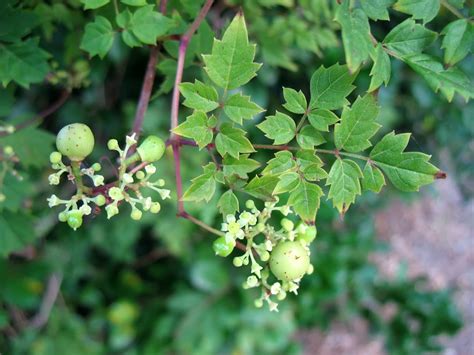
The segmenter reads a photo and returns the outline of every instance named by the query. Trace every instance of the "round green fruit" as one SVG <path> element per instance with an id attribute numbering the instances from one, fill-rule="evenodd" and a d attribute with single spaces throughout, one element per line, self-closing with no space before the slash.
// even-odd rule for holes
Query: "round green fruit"
<path id="1" fill-rule="evenodd" d="M 285 242 L 281 242 L 272 250 L 270 258 L 270 268 L 275 277 L 282 281 L 291 281 L 299 279 L 306 273 L 310 264 L 309 256 L 307 251 L 301 243 L 297 241 L 287 241 Z"/>
<path id="2" fill-rule="evenodd" d="M 213 250 L 215 251 L 216 255 L 218 255 L 222 257 L 226 257 L 231 254 L 236 244 L 234 240 L 233 239 L 230 243 L 226 241 L 225 237 L 218 237 L 213 243 Z"/>
<path id="3" fill-rule="evenodd" d="M 62 154 L 56 151 L 50 154 L 50 162 L 53 164 L 58 164 L 60 163 L 62 158 Z"/>
<path id="4" fill-rule="evenodd" d="M 74 230 L 75 230 L 81 226 L 83 221 L 83 216 L 81 212 L 79 211 L 72 211 L 68 213 L 67 220 L 68 225 Z"/>
<path id="5" fill-rule="evenodd" d="M 147 162 L 154 162 L 159 160 L 163 156 L 165 149 L 165 144 L 162 139 L 156 136 L 148 136 L 140 145 L 137 149 L 137 151 L 142 161 Z"/>
<path id="6" fill-rule="evenodd" d="M 66 156 L 72 161 L 81 161 L 91 153 L 94 147 L 94 135 L 87 125 L 79 123 L 75 123 L 66 126 L 61 129 L 57 135 L 56 144 L 59 152 Z"/>

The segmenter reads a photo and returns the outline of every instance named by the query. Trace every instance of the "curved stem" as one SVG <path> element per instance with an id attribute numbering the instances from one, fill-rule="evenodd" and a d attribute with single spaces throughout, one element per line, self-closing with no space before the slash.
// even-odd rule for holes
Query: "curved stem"
<path id="1" fill-rule="evenodd" d="M 368 161 L 370 160 L 370 158 L 362 155 L 352 153 L 342 152 L 337 150 L 333 150 L 321 149 L 316 148 L 315 151 L 317 153 L 334 155 L 335 156 L 345 156 L 363 160 Z M 284 150 L 297 151 L 302 150 L 301 148 L 292 146 L 280 145 L 270 145 L 258 144 L 254 144 L 253 147 L 257 149 L 280 150 Z"/>

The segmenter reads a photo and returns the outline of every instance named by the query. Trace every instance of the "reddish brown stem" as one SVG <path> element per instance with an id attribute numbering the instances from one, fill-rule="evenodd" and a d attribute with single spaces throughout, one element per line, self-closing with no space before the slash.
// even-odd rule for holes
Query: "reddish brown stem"
<path id="1" fill-rule="evenodd" d="M 20 123 L 15 126 L 15 131 L 21 130 L 41 121 L 55 112 L 66 102 L 69 97 L 71 93 L 68 89 L 63 89 L 61 93 L 60 97 L 49 107 L 40 113 L 38 115 Z M 0 132 L 0 137 L 7 135 L 11 133 L 5 132 Z"/>
<path id="2" fill-rule="evenodd" d="M 132 134 L 133 133 L 137 134 L 136 135 L 135 139 L 138 139 L 143 123 L 144 119 L 149 103 L 154 82 L 156 70 L 156 66 L 159 49 L 158 45 L 151 48 L 148 62 L 138 103 L 134 121 Z"/>
<path id="3" fill-rule="evenodd" d="M 174 87 L 172 96 L 171 115 L 171 144 L 173 149 L 175 168 L 175 176 L 176 182 L 178 215 L 182 215 L 185 211 L 182 199 L 182 192 L 183 194 L 181 171 L 180 167 L 181 163 L 180 156 L 180 148 L 179 137 L 172 131 L 178 126 L 179 120 L 179 99 L 180 95 L 179 88 L 182 78 L 186 53 L 191 38 L 198 28 L 206 16 L 213 3 L 213 0 L 206 0 L 198 15 L 184 35 L 182 36 L 180 41 L 177 66 Z"/>

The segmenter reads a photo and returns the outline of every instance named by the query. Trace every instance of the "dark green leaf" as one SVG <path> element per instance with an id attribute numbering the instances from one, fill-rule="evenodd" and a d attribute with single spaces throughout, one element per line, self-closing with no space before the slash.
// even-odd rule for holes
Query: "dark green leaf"
<path id="1" fill-rule="evenodd" d="M 283 87 L 283 94 L 286 102 L 283 106 L 289 111 L 294 113 L 301 114 L 305 113 L 307 108 L 307 102 L 305 96 L 301 90 L 297 91 L 293 89 Z"/>
<path id="2" fill-rule="evenodd" d="M 361 5 L 363 10 L 370 19 L 374 20 L 389 20 L 388 8 L 393 4 L 395 0 L 361 0 Z"/>
<path id="3" fill-rule="evenodd" d="M 237 123 L 242 124 L 242 120 L 247 120 L 251 119 L 256 115 L 264 111 L 262 108 L 250 100 L 250 96 L 245 96 L 240 93 L 232 95 L 226 100 L 224 107 L 224 111 L 231 120 Z"/>
<path id="4" fill-rule="evenodd" d="M 223 194 L 222 195 L 219 200 L 217 205 L 221 214 L 225 217 L 225 216 L 229 215 L 233 215 L 237 212 L 239 211 L 239 202 L 232 190 L 228 190 Z"/>
<path id="5" fill-rule="evenodd" d="M 434 42 L 436 40 L 437 36 L 436 32 L 431 31 L 411 19 L 407 19 L 394 28 L 388 33 L 383 42 L 386 47 L 398 56 L 404 56 L 419 53 Z"/>
<path id="6" fill-rule="evenodd" d="M 356 196 L 361 194 L 361 190 L 360 179 L 364 176 L 359 166 L 354 161 L 347 159 L 337 159 L 332 166 L 330 170 L 326 184 L 330 186 L 328 198 L 332 200 L 334 205 L 340 213 L 344 213 L 347 211 L 351 204 L 355 202 Z"/>
<path id="7" fill-rule="evenodd" d="M 292 191 L 296 188 L 297 188 L 300 183 L 301 179 L 299 174 L 295 172 L 287 172 L 285 173 L 284 173 L 279 176 L 279 180 L 273 192 L 274 195 Z"/>
<path id="8" fill-rule="evenodd" d="M 421 19 L 425 23 L 430 21 L 438 14 L 440 7 L 440 0 L 399 0 L 394 4 L 393 8 L 398 11 L 411 15 L 415 19 Z"/>
<path id="9" fill-rule="evenodd" d="M 252 172 L 260 167 L 260 163 L 255 160 L 249 158 L 248 154 L 239 155 L 239 160 L 227 154 L 223 161 L 223 171 L 225 176 L 230 176 L 234 174 L 243 179 L 248 179 L 248 173 Z"/>
<path id="10" fill-rule="evenodd" d="M 209 125 L 209 120 L 204 112 L 200 111 L 195 111 L 192 115 L 188 116 L 185 122 L 181 124 L 172 131 L 181 136 L 189 138 L 195 140 L 199 147 L 201 149 L 205 147 L 212 142 L 213 137 L 213 133 L 212 129 Z"/>
<path id="11" fill-rule="evenodd" d="M 211 163 L 204 167 L 204 174 L 192 179 L 192 184 L 184 194 L 181 201 L 199 201 L 204 200 L 207 202 L 209 202 L 213 196 L 216 188 L 216 181 L 214 176 L 216 169 L 215 165 Z"/>
<path id="12" fill-rule="evenodd" d="M 384 83 L 386 87 L 390 79 L 391 71 L 391 63 L 388 54 L 384 51 L 383 46 L 379 43 L 377 46 L 375 54 L 373 58 L 374 64 L 370 73 L 371 79 L 370 86 L 367 92 L 371 92 L 375 90 L 380 87 Z"/>
<path id="13" fill-rule="evenodd" d="M 326 142 L 326 141 L 320 132 L 316 130 L 313 126 L 309 125 L 305 125 L 300 131 L 297 135 L 297 141 L 302 149 L 312 149 L 316 146 L 320 145 Z"/>
<path id="14" fill-rule="evenodd" d="M 271 175 L 265 175 L 261 177 L 257 175 L 244 187 L 245 191 L 251 195 L 257 198 L 264 200 L 274 200 L 272 195 L 275 188 L 279 180 L 277 176 Z"/>
<path id="15" fill-rule="evenodd" d="M 281 151 L 276 153 L 275 152 L 275 157 L 267 162 L 267 166 L 265 168 L 262 172 L 262 175 L 269 175 L 280 174 L 287 171 L 292 169 L 297 165 L 293 159 L 293 154 L 289 151 Z"/>
<path id="16" fill-rule="evenodd" d="M 315 220 L 317 211 L 319 208 L 320 203 L 320 199 L 324 194 L 322 190 L 318 185 L 304 181 L 302 181 L 297 188 L 291 193 L 289 198 L 288 203 L 300 217 L 302 219 L 307 222 L 312 222 Z"/>
<path id="17" fill-rule="evenodd" d="M 211 111 L 217 108 L 219 105 L 217 92 L 214 87 L 205 84 L 196 79 L 194 83 L 180 83 L 180 90 L 181 94 L 186 98 L 182 104 L 188 107 L 205 112 Z"/>
<path id="18" fill-rule="evenodd" d="M 97 55 L 101 58 L 104 58 L 111 48 L 113 44 L 114 38 L 115 33 L 110 22 L 106 18 L 101 16 L 97 16 L 94 22 L 86 25 L 84 34 L 81 41 L 80 48 L 88 52 L 91 57 Z"/>
<path id="19" fill-rule="evenodd" d="M 462 60 L 468 54 L 472 51 L 474 40 L 474 24 L 470 23 L 467 19 L 460 19 L 451 23 L 444 28 L 442 32 L 444 36 L 441 47 L 445 49 L 444 60 L 448 65 L 453 65 Z"/>
<path id="20" fill-rule="evenodd" d="M 380 170 L 375 166 L 371 164 L 367 163 L 363 171 L 363 175 L 362 184 L 363 190 L 369 190 L 374 192 L 379 193 L 385 184 L 385 180 L 384 176 Z"/>
<path id="21" fill-rule="evenodd" d="M 216 148 L 220 155 L 224 157 L 227 153 L 234 157 L 238 159 L 240 153 L 251 153 L 255 151 L 251 143 L 245 136 L 245 131 L 234 127 L 230 124 L 226 123 L 221 125 L 220 131 L 217 135 L 215 140 Z"/>
<path id="22" fill-rule="evenodd" d="M 308 117 L 310 124 L 315 128 L 321 131 L 329 132 L 329 126 L 334 124 L 339 121 L 339 117 L 331 111 L 323 109 L 316 109 L 309 112 Z"/>

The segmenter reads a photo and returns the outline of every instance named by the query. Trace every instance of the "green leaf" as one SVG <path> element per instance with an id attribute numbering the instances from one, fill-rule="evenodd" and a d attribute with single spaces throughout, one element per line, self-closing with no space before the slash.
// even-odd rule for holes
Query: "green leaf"
<path id="1" fill-rule="evenodd" d="M 244 96 L 240 92 L 231 96 L 227 98 L 224 107 L 224 111 L 231 120 L 237 123 L 242 124 L 242 119 L 248 120 L 252 119 L 256 115 L 264 111 L 262 108 L 250 100 L 250 96 Z"/>
<path id="2" fill-rule="evenodd" d="M 358 70 L 362 63 L 369 59 L 369 55 L 373 50 L 373 45 L 371 39 L 369 22 L 366 14 L 360 9 L 350 9 L 350 0 L 345 0 L 342 4 L 337 7 L 335 15 L 335 20 L 341 25 L 342 37 L 347 65 L 350 71 L 354 73 Z"/>
<path id="3" fill-rule="evenodd" d="M 349 152 L 360 152 L 371 146 L 370 138 L 376 133 L 381 126 L 377 123 L 375 121 L 378 115 L 379 108 L 374 97 L 370 94 L 367 94 L 363 97 L 358 97 L 351 107 L 345 107 L 341 116 L 341 122 L 335 125 L 334 135 L 335 139 L 335 144 L 338 150 L 344 149 Z"/>
<path id="4" fill-rule="evenodd" d="M 228 215 L 233 215 L 237 212 L 239 211 L 239 202 L 236 196 L 233 192 L 232 190 L 228 190 L 221 196 L 217 204 L 217 208 L 218 207 L 221 214 L 225 217 Z"/>
<path id="5" fill-rule="evenodd" d="M 190 138 L 194 140 L 198 145 L 200 150 L 205 147 L 212 142 L 213 134 L 212 128 L 209 125 L 209 120 L 204 112 L 200 111 L 195 111 L 193 114 L 187 117 L 186 121 L 181 124 L 172 131 L 180 136 Z"/>
<path id="6" fill-rule="evenodd" d="M 262 175 L 271 175 L 280 174 L 287 171 L 292 169 L 297 165 L 293 159 L 293 154 L 289 151 L 281 151 L 276 153 L 275 152 L 275 157 L 267 162 L 267 165 L 263 171 L 262 170 Z"/>
<path id="7" fill-rule="evenodd" d="M 284 173 L 279 176 L 279 180 L 273 191 L 274 196 L 275 195 L 287 192 L 293 191 L 300 184 L 301 178 L 299 174 L 295 172 L 287 172 L 285 173 Z"/>
<path id="8" fill-rule="evenodd" d="M 452 66 L 466 57 L 472 50 L 474 39 L 474 24 L 470 23 L 467 19 L 459 19 L 459 20 L 452 22 L 443 29 L 442 33 L 444 36 L 441 48 L 445 49 L 444 59 L 445 63 Z"/>
<path id="9" fill-rule="evenodd" d="M 333 164 L 330 170 L 326 184 L 330 186 L 330 189 L 327 197 L 332 200 L 334 205 L 340 213 L 344 213 L 347 211 L 351 204 L 355 202 L 356 196 L 361 194 L 361 189 L 360 180 L 363 176 L 361 169 L 354 161 L 347 159 L 337 159 Z"/>
<path id="10" fill-rule="evenodd" d="M 256 74 L 261 65 L 253 62 L 255 54 L 255 45 L 249 44 L 247 30 L 243 15 L 236 15 L 224 34 L 221 41 L 215 38 L 211 54 L 202 56 L 205 64 L 205 69 L 211 80 L 220 87 L 227 90 L 231 90 L 239 87 L 250 81 Z"/>
<path id="11" fill-rule="evenodd" d="M 325 138 L 324 138 L 320 132 L 316 130 L 312 125 L 306 125 L 298 132 L 297 137 L 297 141 L 301 148 L 306 149 L 312 149 L 316 146 L 320 145 L 326 142 Z"/>
<path id="12" fill-rule="evenodd" d="M 147 0 L 119 0 L 123 3 L 130 6 L 143 6 L 147 5 Z"/>
<path id="13" fill-rule="evenodd" d="M 116 16 L 116 21 L 117 25 L 123 29 L 121 36 L 123 40 L 130 48 L 143 46 L 139 39 L 135 36 L 131 30 L 131 25 L 132 13 L 127 9 Z"/>
<path id="14" fill-rule="evenodd" d="M 319 157 L 315 155 L 314 150 L 301 150 L 296 153 L 297 163 L 301 172 L 303 173 L 304 178 L 310 181 L 316 181 L 327 178 L 327 173 L 322 169 L 323 163 Z"/>
<path id="15" fill-rule="evenodd" d="M 22 129 L 0 139 L 0 146 L 11 146 L 20 160 L 22 165 L 26 167 L 35 167 L 45 169 L 49 164 L 49 156 L 53 148 L 53 145 L 55 141 L 55 136 L 45 130 L 29 127 L 28 128 Z"/>
<path id="16" fill-rule="evenodd" d="M 389 20 L 389 14 L 387 8 L 393 4 L 395 0 L 361 0 L 361 5 L 363 10 L 369 18 L 376 21 L 379 20 Z"/>
<path id="17" fill-rule="evenodd" d="M 196 79 L 194 83 L 181 83 L 179 87 L 181 93 L 185 98 L 183 105 L 198 110 L 205 112 L 211 111 L 215 109 L 219 106 L 218 98 L 218 94 L 215 88 L 211 86 L 205 84 Z"/>
<path id="18" fill-rule="evenodd" d="M 0 257 L 7 257 L 12 252 L 24 249 L 26 246 L 34 241 L 36 237 L 33 227 L 33 220 L 31 216 L 21 212 L 14 212 L 16 213 L 4 210 L 0 215 Z"/>
<path id="19" fill-rule="evenodd" d="M 101 7 L 109 3 L 111 1 L 109 0 L 82 0 L 80 1 L 84 4 L 84 8 L 85 10 L 92 9 L 96 9 Z"/>
<path id="20" fill-rule="evenodd" d="M 245 136 L 246 132 L 240 129 L 234 127 L 233 128 L 231 124 L 225 123 L 221 126 L 220 131 L 215 140 L 216 148 L 220 155 L 224 157 L 227 153 L 235 158 L 239 159 L 239 153 L 251 153 L 255 151 L 251 143 Z"/>
<path id="21" fill-rule="evenodd" d="M 141 8 L 134 12 L 130 21 L 130 29 L 137 38 L 143 43 L 152 45 L 156 44 L 157 38 L 166 34 L 173 26 L 173 21 L 160 13 L 154 10 L 155 6 L 153 5 L 148 5 Z"/>
<path id="22" fill-rule="evenodd" d="M 363 175 L 362 184 L 363 190 L 369 190 L 374 192 L 379 193 L 385 184 L 385 180 L 384 176 L 380 170 L 380 169 L 373 165 L 369 163 L 367 163 L 363 171 Z"/>
<path id="23" fill-rule="evenodd" d="M 367 92 L 371 92 L 375 90 L 380 87 L 384 82 L 386 87 L 390 79 L 391 71 L 391 63 L 388 54 L 384 51 L 383 46 L 379 43 L 377 46 L 375 54 L 373 58 L 374 64 L 372 68 L 370 73 L 371 79 L 370 86 Z"/>
<path id="24" fill-rule="evenodd" d="M 111 48 L 113 44 L 114 38 L 115 33 L 110 22 L 106 18 L 101 16 L 97 16 L 94 22 L 86 25 L 84 34 L 81 41 L 80 48 L 88 52 L 91 57 L 97 55 L 101 58 L 104 58 Z"/>
<path id="25" fill-rule="evenodd" d="M 398 25 L 389 32 L 383 42 L 386 47 L 397 55 L 402 57 L 403 56 L 419 53 L 434 42 L 437 37 L 437 33 L 427 29 L 423 26 L 417 23 L 412 19 L 408 19 Z"/>
<path id="26" fill-rule="evenodd" d="M 28 39 L 28 40 L 16 42 L 11 44 L 0 44 L 0 81 L 5 87 L 9 82 L 13 81 L 26 88 L 28 88 L 30 84 L 42 82 L 50 70 L 48 62 L 49 54 L 38 47 L 38 39 Z"/>
<path id="27" fill-rule="evenodd" d="M 312 75 L 310 83 L 311 98 L 310 103 L 311 109 L 321 108 L 320 109 L 332 110 L 341 108 L 349 103 L 346 97 L 356 88 L 352 84 L 356 77 L 356 74 L 350 74 L 346 65 L 335 64 L 327 69 L 323 65 Z"/>
<path id="28" fill-rule="evenodd" d="M 289 111 L 294 113 L 301 114 L 305 113 L 307 109 L 307 102 L 305 96 L 301 90 L 297 92 L 297 91 L 291 88 L 287 88 L 283 87 L 283 94 L 286 102 L 283 106 Z"/>
<path id="29" fill-rule="evenodd" d="M 257 175 L 245 186 L 244 190 L 249 194 L 257 198 L 264 200 L 273 200 L 273 192 L 279 180 L 277 176 L 271 175 L 265 175 L 261 177 Z"/>
<path id="30" fill-rule="evenodd" d="M 41 16 L 37 16 L 37 11 L 24 10 L 20 7 L 14 7 L 13 1 L 2 1 L 0 4 L 0 40 L 3 42 L 17 42 L 30 33 L 33 28 L 38 25 Z"/>
<path id="31" fill-rule="evenodd" d="M 243 154 L 237 159 L 227 154 L 223 161 L 223 172 L 226 177 L 230 176 L 234 174 L 243 179 L 248 179 L 248 173 L 252 172 L 260 167 L 260 163 L 255 160 L 249 158 L 249 154 Z"/>
<path id="32" fill-rule="evenodd" d="M 462 96 L 467 102 L 469 99 L 474 97 L 473 85 L 471 81 L 462 71 L 455 67 L 445 70 L 443 64 L 438 61 L 434 57 L 424 54 L 418 54 L 409 57 L 405 57 L 404 60 L 409 66 L 423 77 L 428 83 L 431 88 L 436 92 L 440 91 L 447 99 L 450 103 L 456 93 Z"/>
<path id="33" fill-rule="evenodd" d="M 396 134 L 392 132 L 384 136 L 380 142 L 375 145 L 370 154 L 370 158 L 376 165 L 382 169 L 394 186 L 403 191 L 418 191 L 420 186 L 428 184 L 434 180 L 435 174 L 439 172 L 439 169 L 429 163 L 430 156 L 419 152 L 404 152 L 410 138 L 410 134 Z"/>
<path id="34" fill-rule="evenodd" d="M 290 195 L 288 200 L 288 204 L 293 207 L 293 210 L 306 222 L 312 222 L 315 220 L 317 211 L 320 205 L 320 199 L 324 194 L 322 190 L 318 185 L 304 181 L 302 181 L 299 185 Z"/>
<path id="35" fill-rule="evenodd" d="M 215 164 L 211 163 L 204 167 L 205 173 L 193 179 L 192 180 L 192 184 L 184 194 L 181 201 L 199 201 L 204 200 L 207 202 L 209 202 L 213 196 L 216 188 L 215 173 L 216 169 Z"/>
<path id="36" fill-rule="evenodd" d="M 421 19 L 425 23 L 430 21 L 438 14 L 440 7 L 440 0 L 399 0 L 394 4 L 393 8 L 398 11 L 411 15 L 415 19 Z"/>
<path id="37" fill-rule="evenodd" d="M 273 140 L 275 145 L 281 144 L 285 144 L 291 141 L 295 137 L 296 131 L 296 125 L 293 119 L 287 115 L 280 112 L 276 111 L 275 115 L 266 117 L 265 121 L 257 125 L 260 130 L 264 132 L 266 137 Z"/>
<path id="38" fill-rule="evenodd" d="M 329 132 L 329 126 L 334 124 L 339 121 L 339 117 L 331 111 L 323 109 L 316 109 L 309 112 L 308 117 L 310 124 L 315 128 L 321 131 Z"/>

